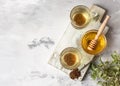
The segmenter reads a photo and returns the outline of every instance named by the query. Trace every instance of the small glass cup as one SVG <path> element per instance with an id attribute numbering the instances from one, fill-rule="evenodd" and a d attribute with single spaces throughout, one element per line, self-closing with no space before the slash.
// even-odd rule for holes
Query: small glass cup
<path id="1" fill-rule="evenodd" d="M 92 51 L 87 49 L 88 45 L 89 45 L 90 41 L 94 39 L 96 35 L 98 30 L 90 30 L 86 32 L 83 36 L 81 40 L 81 45 L 84 50 L 85 51 L 90 54 L 95 55 L 100 53 L 106 48 L 107 42 L 106 38 L 104 34 L 101 34 L 99 38 L 98 37 L 97 45 L 96 45 L 94 50 L 92 50 Z"/>
<path id="2" fill-rule="evenodd" d="M 86 26 L 87 26 L 91 19 L 91 16 L 89 8 L 83 5 L 79 5 L 77 6 L 76 6 L 71 10 L 70 15 L 71 23 L 75 28 L 80 29 L 78 28 L 82 28 Z"/>
<path id="3" fill-rule="evenodd" d="M 60 62 L 63 67 L 67 69 L 71 69 L 70 70 L 78 68 L 78 67 L 80 64 L 81 55 L 79 50 L 77 48 L 71 47 L 67 47 L 69 48 L 66 48 L 61 52 L 60 57 Z"/>

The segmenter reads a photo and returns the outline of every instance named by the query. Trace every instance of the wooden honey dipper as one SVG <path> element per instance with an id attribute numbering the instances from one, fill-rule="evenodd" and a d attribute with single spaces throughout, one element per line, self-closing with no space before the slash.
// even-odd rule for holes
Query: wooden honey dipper
<path id="1" fill-rule="evenodd" d="M 103 31 L 110 17 L 109 15 L 106 15 L 106 17 L 102 24 L 101 25 L 94 39 L 92 40 L 91 41 L 88 46 L 87 49 L 90 50 L 94 50 L 95 46 L 97 45 L 97 41 L 99 37 Z"/>

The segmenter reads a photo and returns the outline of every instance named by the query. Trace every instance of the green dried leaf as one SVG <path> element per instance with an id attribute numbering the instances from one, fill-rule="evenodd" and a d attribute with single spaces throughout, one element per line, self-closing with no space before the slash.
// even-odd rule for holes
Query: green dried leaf
<path id="1" fill-rule="evenodd" d="M 102 85 L 103 82 L 101 81 L 99 81 L 96 83 Z"/>
<path id="2" fill-rule="evenodd" d="M 91 75 L 92 79 L 96 80 L 94 79 L 98 78 L 95 76 L 98 76 L 94 73 L 92 74 Z"/>
<path id="3" fill-rule="evenodd" d="M 100 80 L 98 82 L 98 84 L 101 84 L 103 86 L 120 86 L 120 54 L 119 54 L 116 52 L 115 52 L 111 54 L 111 57 L 114 59 L 111 61 L 107 61 L 103 62 L 101 58 L 99 59 L 99 63 L 92 64 L 91 66 L 92 72 L 91 77 L 94 79 Z"/>

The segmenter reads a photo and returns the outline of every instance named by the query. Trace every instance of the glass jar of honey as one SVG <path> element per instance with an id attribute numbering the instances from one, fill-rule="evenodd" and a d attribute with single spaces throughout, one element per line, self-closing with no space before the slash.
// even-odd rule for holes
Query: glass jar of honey
<path id="1" fill-rule="evenodd" d="M 75 69 L 80 65 L 81 56 L 80 52 L 77 48 L 71 47 L 67 47 L 69 48 L 66 48 L 61 52 L 60 57 L 60 62 L 63 67 L 67 69 L 72 69 L 70 70 Z"/>
<path id="2" fill-rule="evenodd" d="M 107 42 L 106 38 L 104 34 L 101 34 L 99 38 L 98 39 L 97 44 L 94 49 L 95 50 L 88 50 L 87 48 L 90 42 L 90 41 L 94 39 L 97 33 L 97 30 L 89 30 L 91 31 L 87 31 L 82 38 L 81 41 L 82 49 L 83 47 L 84 51 L 88 52 L 87 53 L 95 55 L 101 52 L 106 48 Z"/>

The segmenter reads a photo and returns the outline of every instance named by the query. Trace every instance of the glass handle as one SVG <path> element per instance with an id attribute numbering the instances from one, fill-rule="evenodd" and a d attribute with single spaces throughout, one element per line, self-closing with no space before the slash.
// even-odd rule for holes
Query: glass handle
<path id="1" fill-rule="evenodd" d="M 53 55 L 53 57 L 57 58 L 61 56 L 56 52 L 54 52 Z"/>
<path id="2" fill-rule="evenodd" d="M 100 17 L 98 13 L 93 11 L 91 12 L 92 20 L 97 21 L 99 18 Z"/>

